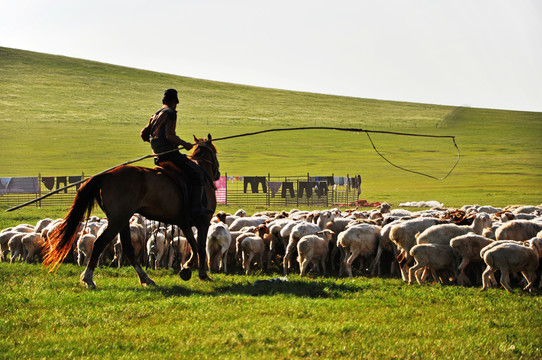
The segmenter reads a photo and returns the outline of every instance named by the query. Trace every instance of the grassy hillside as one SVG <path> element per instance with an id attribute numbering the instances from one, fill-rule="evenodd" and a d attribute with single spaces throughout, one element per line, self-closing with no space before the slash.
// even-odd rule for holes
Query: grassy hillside
<path id="1" fill-rule="evenodd" d="M 301 175 L 309 172 L 313 174 L 361 174 L 363 197 L 373 201 L 388 201 L 395 204 L 406 201 L 438 200 L 449 206 L 459 206 L 469 202 L 502 206 L 515 203 L 542 203 L 542 113 L 503 111 L 372 100 L 269 89 L 215 82 L 138 70 L 76 59 L 4 48 L 0 48 L 0 145 L 3 155 L 0 161 L 0 176 L 49 176 L 74 173 L 94 174 L 113 165 L 151 153 L 148 145 L 140 140 L 139 133 L 151 114 L 159 108 L 163 89 L 173 87 L 179 90 L 181 101 L 179 109 L 180 122 L 178 131 L 182 138 L 189 140 L 193 134 L 203 136 L 209 133 L 216 137 L 278 127 L 331 126 L 424 133 L 439 135 L 455 135 L 461 151 L 460 165 L 445 181 L 437 181 L 401 171 L 384 162 L 375 152 L 364 134 L 329 131 L 297 131 L 274 133 L 218 142 L 222 173 L 233 175 Z M 373 139 L 380 152 L 399 165 L 440 177 L 446 174 L 455 161 L 455 151 L 450 141 L 374 134 Z M 141 165 L 153 165 L 149 160 Z"/>

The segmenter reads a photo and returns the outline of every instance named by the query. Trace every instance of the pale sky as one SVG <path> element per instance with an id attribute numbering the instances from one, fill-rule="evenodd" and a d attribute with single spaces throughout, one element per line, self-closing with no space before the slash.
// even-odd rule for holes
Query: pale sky
<path id="1" fill-rule="evenodd" d="M 265 1 L 251 0 L 129 0 L 0 0 L 0 46 L 54 54 L 190 77 L 273 88 L 376 99 L 542 112 L 542 0 L 282 0 Z"/>

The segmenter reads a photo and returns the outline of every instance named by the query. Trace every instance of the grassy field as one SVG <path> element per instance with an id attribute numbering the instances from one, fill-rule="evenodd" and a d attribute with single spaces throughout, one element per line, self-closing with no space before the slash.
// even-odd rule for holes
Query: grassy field
<path id="1" fill-rule="evenodd" d="M 139 131 L 159 106 L 163 89 L 174 86 L 180 93 L 180 136 L 189 140 L 192 134 L 219 137 L 271 128 L 307 126 L 350 127 L 455 136 L 462 155 L 459 165 L 447 180 L 437 181 L 395 169 L 377 156 L 365 135 L 332 131 L 283 132 L 217 142 L 222 174 L 241 175 L 362 174 L 364 199 L 394 203 L 435 199 L 451 207 L 472 203 L 500 205 L 542 203 L 542 114 L 370 100 L 242 86 L 149 72 L 76 59 L 0 48 L 0 170 L 0 177 L 93 173 L 150 153 L 148 145 L 140 140 Z M 0 359 L 41 358 L 133 359 L 144 358 L 327 358 L 540 359 L 542 350 L 542 330 L 541 297 L 520 292 L 511 295 L 500 289 L 481 293 L 478 288 L 433 285 L 409 286 L 399 279 L 358 277 L 346 279 L 289 276 L 289 282 L 253 286 L 255 280 L 277 277 L 277 272 L 246 275 L 214 275 L 215 282 L 183 281 L 171 270 L 148 271 L 159 286 L 147 289 L 139 286 L 133 269 L 98 268 L 94 277 L 99 289 L 90 292 L 79 285 L 80 268 L 65 264 L 53 275 L 36 265 L 0 263 Z M 455 151 L 450 140 L 423 139 L 374 134 L 373 140 L 380 151 L 399 165 L 443 177 L 455 161 Z M 7 214 L 0 208 L 0 228 L 64 216 L 66 208 L 27 208 Z M 246 208 L 249 214 L 261 208 Z"/>
<path id="2" fill-rule="evenodd" d="M 358 277 L 353 279 L 317 278 L 300 278 L 296 275 L 289 276 L 289 282 L 254 284 L 255 280 L 270 278 L 277 275 L 258 273 L 253 276 L 229 275 L 214 275 L 214 282 L 203 282 L 193 279 L 185 283 L 172 271 L 161 270 L 149 272 L 159 286 L 147 289 L 139 286 L 135 272 L 130 268 L 115 269 L 101 268 L 97 270 L 95 279 L 99 288 L 95 291 L 84 290 L 78 283 L 79 268 L 64 264 L 56 274 L 49 274 L 36 265 L 0 263 L 0 330 L 0 351 L 2 359 L 41 358 L 135 359 L 161 358 L 230 359 L 274 358 L 281 359 L 314 358 L 462 359 L 471 358 L 504 359 L 539 359 L 542 355 L 542 342 L 540 336 L 542 329 L 542 297 L 519 293 L 511 295 L 501 290 L 480 291 L 476 288 L 464 288 L 453 286 L 407 286 L 402 280 Z"/>
<path id="3" fill-rule="evenodd" d="M 329 126 L 398 131 L 455 136 L 461 152 L 461 161 L 450 177 L 442 182 L 401 171 L 389 165 L 375 153 L 365 134 L 313 130 L 274 133 L 217 142 L 222 173 L 237 176 L 264 175 L 286 176 L 310 174 L 362 174 L 362 197 L 371 201 L 387 201 L 393 204 L 409 201 L 437 200 L 448 206 L 462 206 L 467 202 L 503 206 L 513 204 L 540 204 L 542 200 L 542 113 L 518 112 L 383 101 L 276 90 L 208 81 L 138 70 L 81 60 L 4 48 L 0 48 L 0 145 L 3 152 L 0 176 L 53 176 L 59 174 L 93 174 L 115 165 L 151 153 L 148 145 L 139 139 L 139 132 L 160 104 L 163 88 L 174 87 L 180 91 L 179 134 L 188 141 L 195 134 L 201 137 L 210 132 L 215 138 L 265 129 L 306 126 Z M 399 165 L 440 177 L 444 176 L 456 161 L 456 153 L 450 140 L 426 139 L 374 134 L 373 139 L 380 152 Z M 150 160 L 142 164 L 153 166 Z"/>

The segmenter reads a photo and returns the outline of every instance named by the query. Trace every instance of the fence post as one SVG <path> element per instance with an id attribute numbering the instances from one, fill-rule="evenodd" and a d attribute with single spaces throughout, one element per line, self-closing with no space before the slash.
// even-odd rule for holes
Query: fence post
<path id="1" fill-rule="evenodd" d="M 346 174 L 346 205 L 347 207 L 350 202 L 350 199 L 348 198 L 350 187 L 350 175 Z"/>
<path id="2" fill-rule="evenodd" d="M 42 195 L 41 194 L 41 182 L 42 184 L 41 177 L 41 173 L 39 173 L 38 176 L 38 196 L 40 199 Z M 41 208 L 41 201 L 42 200 L 38 201 L 37 206 Z"/>
<path id="3" fill-rule="evenodd" d="M 299 208 L 299 179 L 296 179 L 297 185 L 296 203 L 296 207 Z"/>
<path id="4" fill-rule="evenodd" d="M 285 187 L 284 183 L 288 182 L 288 178 L 286 175 L 284 178 L 283 189 L 282 191 L 284 192 L 284 203 L 285 201 L 284 206 L 287 207 L 288 205 L 288 197 L 286 191 L 284 189 L 284 185 Z"/>
<path id="5" fill-rule="evenodd" d="M 332 182 L 333 184 L 331 189 L 332 193 L 332 206 L 336 203 L 335 200 L 335 178 L 333 173 L 332 172 L 332 177 L 333 181 Z"/>
<path id="6" fill-rule="evenodd" d="M 266 194 L 266 198 L 267 206 L 269 209 L 270 203 L 270 195 L 271 191 L 269 187 L 269 183 L 271 179 L 270 178 L 270 173 L 268 173 L 268 177 L 267 182 L 268 182 L 267 186 L 267 190 L 268 190 Z"/>
<path id="7" fill-rule="evenodd" d="M 310 179 L 309 172 L 307 172 L 307 187 L 306 191 L 307 201 L 307 206 L 310 206 L 309 201 L 310 199 L 308 195 L 309 193 L 308 194 L 308 190 L 310 187 Z"/>

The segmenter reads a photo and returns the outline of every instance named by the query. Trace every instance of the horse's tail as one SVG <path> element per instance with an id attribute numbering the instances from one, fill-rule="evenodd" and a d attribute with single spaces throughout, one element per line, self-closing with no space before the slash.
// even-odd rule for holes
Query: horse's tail
<path id="1" fill-rule="evenodd" d="M 43 267 L 49 267 L 51 272 L 64 260 L 71 250 L 77 236 L 77 232 L 80 224 L 84 217 L 89 217 L 94 206 L 95 201 L 99 195 L 101 183 L 96 175 L 85 182 L 78 191 L 71 207 L 68 213 L 60 225 L 53 230 L 48 236 L 48 246 L 46 245 L 43 251 L 44 254 Z"/>

